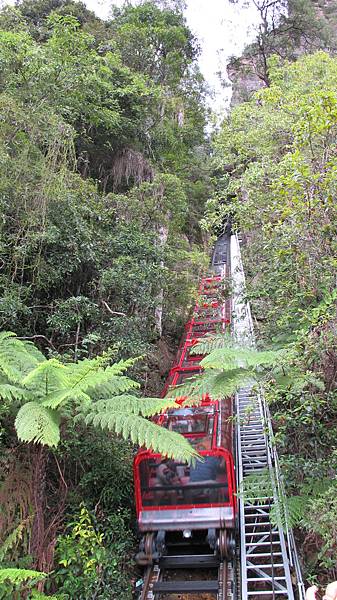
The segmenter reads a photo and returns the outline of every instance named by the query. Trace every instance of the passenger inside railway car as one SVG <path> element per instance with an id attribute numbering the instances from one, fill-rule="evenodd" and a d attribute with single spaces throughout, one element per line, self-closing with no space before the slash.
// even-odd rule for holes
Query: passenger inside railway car
<path id="1" fill-rule="evenodd" d="M 212 434 L 214 430 L 214 418 L 216 413 L 216 409 L 214 405 L 210 404 L 209 406 L 204 406 L 192 408 L 186 407 L 170 410 L 166 414 L 161 416 L 158 423 L 168 429 L 185 435 L 190 438 L 190 442 L 194 445 L 202 441 L 203 437 L 212 439 Z"/>
<path id="2" fill-rule="evenodd" d="M 199 505 L 223 503 L 228 502 L 227 468 L 225 457 L 221 455 L 221 451 L 209 455 L 203 454 L 196 464 L 191 466 L 184 463 L 168 460 L 155 456 L 144 459 L 140 464 L 141 499 L 143 507 L 158 506 L 187 505 Z M 208 452 L 204 443 L 202 452 Z"/>

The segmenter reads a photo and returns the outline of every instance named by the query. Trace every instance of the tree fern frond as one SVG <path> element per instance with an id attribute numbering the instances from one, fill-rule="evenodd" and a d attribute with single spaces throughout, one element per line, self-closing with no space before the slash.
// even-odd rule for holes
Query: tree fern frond
<path id="1" fill-rule="evenodd" d="M 15 420 L 15 425 L 18 437 L 21 441 L 39 443 L 47 445 L 52 447 L 57 445 L 60 439 L 59 416 L 56 412 L 35 402 L 26 402 L 20 409 Z"/>
<path id="2" fill-rule="evenodd" d="M 234 347 L 234 342 L 232 336 L 229 334 L 207 334 L 196 344 L 191 348 L 191 353 L 196 355 L 200 354 L 205 355 L 210 353 L 215 350 L 220 349 L 226 347 Z"/>
<path id="3" fill-rule="evenodd" d="M 11 399 L 19 400 L 23 399 L 25 396 L 27 392 L 22 388 L 9 384 L 0 384 L 0 398 L 7 400 L 13 400 Z"/>
<path id="4" fill-rule="evenodd" d="M 23 569 L 9 568 L 0 569 L 0 583 L 10 583 L 15 585 L 19 585 L 24 582 L 30 579 L 34 580 L 35 582 L 40 581 L 46 578 L 47 574 L 39 571 Z"/>
<path id="5" fill-rule="evenodd" d="M 223 398 L 234 395 L 239 388 L 248 384 L 252 380 L 252 375 L 250 371 L 245 369 L 234 369 L 223 372 L 213 371 L 213 378 L 209 382 L 210 389 L 209 390 L 210 395 L 214 398 Z"/>
<path id="6" fill-rule="evenodd" d="M 143 357 L 139 356 L 138 357 L 121 360 L 115 363 L 107 368 L 108 371 L 111 376 L 113 375 L 115 376 L 123 374 L 137 362 Z"/>
<path id="7" fill-rule="evenodd" d="M 77 388 L 85 392 L 88 391 L 97 397 L 99 393 L 99 389 L 102 385 L 102 393 L 111 395 L 123 391 L 122 384 L 123 377 L 119 377 L 127 368 L 135 362 L 135 358 L 119 362 L 107 367 L 102 367 L 102 362 L 100 357 L 92 359 L 85 359 L 76 364 L 67 365 L 70 383 L 70 385 L 73 389 Z M 127 386 L 136 388 L 140 385 L 134 381 L 131 385 L 131 379 L 125 378 L 124 387 L 126 392 Z"/>
<path id="8" fill-rule="evenodd" d="M 272 505 L 270 513 L 271 521 L 274 524 L 279 524 L 284 529 L 288 527 L 292 528 L 298 525 L 302 520 L 307 512 L 309 504 L 309 498 L 305 495 L 298 495 L 289 497 L 284 496 L 282 500 Z"/>
<path id="9" fill-rule="evenodd" d="M 86 394 L 80 390 L 66 389 L 67 390 L 56 391 L 51 394 L 47 395 L 41 403 L 41 405 L 55 410 L 64 404 L 70 401 L 75 401 L 78 403 L 82 403 L 85 405 L 91 403 L 91 398 Z"/>
<path id="10" fill-rule="evenodd" d="M 137 359 L 122 360 L 110 366 L 104 367 L 102 364 L 102 357 L 98 357 L 93 359 L 85 359 L 78 363 L 67 365 L 70 380 L 70 384 L 73 388 L 77 387 L 84 391 L 95 388 L 98 386 L 111 382 L 113 378 L 120 375 L 125 372 L 128 368 L 134 364 Z"/>
<path id="11" fill-rule="evenodd" d="M 26 375 L 23 379 L 22 384 L 40 394 L 47 395 L 51 392 L 69 388 L 69 381 L 67 375 L 67 367 L 61 363 L 56 359 L 49 359 L 39 364 Z"/>
<path id="12" fill-rule="evenodd" d="M 264 502 L 263 498 L 273 498 L 273 486 L 271 477 L 270 473 L 268 469 L 261 469 L 260 471 L 251 475 L 245 476 L 238 492 L 238 496 L 242 497 L 245 502 L 253 502 L 260 503 L 260 501 Z"/>
<path id="13" fill-rule="evenodd" d="M 130 415 L 121 412 L 116 413 L 106 412 L 96 414 L 92 413 L 86 416 L 85 422 L 120 434 L 125 438 L 129 438 L 134 443 L 152 450 L 166 456 L 174 458 L 180 461 L 190 461 L 199 454 L 197 453 L 185 438 L 177 433 L 169 431 L 142 417 L 134 414 Z"/>
<path id="14" fill-rule="evenodd" d="M 90 393 L 94 400 L 95 399 L 111 398 L 112 396 L 127 392 L 132 389 L 140 389 L 140 384 L 136 382 L 125 376 L 112 376 L 109 380 L 97 385 L 92 389 L 90 387 Z"/>
<path id="15" fill-rule="evenodd" d="M 37 365 L 39 361 L 36 357 L 35 352 L 30 351 L 30 347 L 22 341 L 18 339 L 14 333 L 10 332 L 0 332 L 0 372 L 5 373 L 10 383 L 16 383 L 20 381 L 24 375 Z"/>
<path id="16" fill-rule="evenodd" d="M 130 415 L 140 415 L 144 417 L 152 416 L 160 413 L 164 410 L 171 408 L 179 408 L 174 399 L 166 398 L 167 399 L 157 398 L 141 398 L 130 395 L 124 394 L 122 395 L 113 397 L 109 399 L 102 399 L 95 402 L 88 408 L 89 413 L 97 414 L 105 412 L 114 413 L 119 413 L 121 412 Z"/>
<path id="17" fill-rule="evenodd" d="M 23 533 L 27 526 L 28 519 L 26 519 L 20 523 L 6 538 L 1 545 L 0 550 L 0 563 L 4 561 L 4 559 L 8 552 L 10 550 L 22 539 Z"/>
<path id="18" fill-rule="evenodd" d="M 280 360 L 280 353 L 283 351 L 260 351 L 235 346 L 231 347 L 225 347 L 214 350 L 199 363 L 205 368 L 222 369 L 226 370 L 236 368 L 241 366 L 247 368 L 255 368 L 261 366 L 269 366 L 274 364 Z"/>
<path id="19" fill-rule="evenodd" d="M 182 386 L 175 386 L 169 389 L 168 394 L 169 398 L 177 398 L 183 396 L 188 396 L 189 401 L 197 400 L 201 400 L 204 395 L 208 394 L 214 399 L 224 398 L 232 395 L 241 387 L 247 384 L 252 378 L 252 374 L 250 370 L 239 368 L 223 371 L 214 369 L 210 369 L 195 377 L 188 379 Z"/>
<path id="20" fill-rule="evenodd" d="M 38 363 L 45 361 L 46 359 L 42 352 L 37 348 L 33 342 L 25 340 L 19 340 L 22 342 L 28 353 L 32 358 L 36 360 L 37 364 Z"/>

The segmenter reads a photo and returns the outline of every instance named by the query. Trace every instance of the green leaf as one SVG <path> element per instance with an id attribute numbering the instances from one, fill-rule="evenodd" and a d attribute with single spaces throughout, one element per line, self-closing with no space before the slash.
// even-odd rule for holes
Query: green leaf
<path id="1" fill-rule="evenodd" d="M 177 460 L 190 462 L 198 454 L 184 437 L 175 432 L 172 432 L 140 416 L 133 414 L 126 414 L 121 410 L 114 412 L 113 410 L 96 413 L 90 413 L 85 418 L 86 423 L 116 432 L 126 439 L 128 438 L 134 443 L 152 450 L 166 456 L 174 458 Z"/>
<path id="2" fill-rule="evenodd" d="M 214 399 L 218 399 L 225 398 L 232 395 L 241 387 L 252 381 L 254 375 L 250 370 L 238 368 L 225 371 L 214 369 L 210 369 L 195 377 L 188 379 L 183 385 L 175 386 L 168 391 L 168 396 L 172 398 L 177 398 L 183 396 L 188 396 L 189 401 L 194 401 L 201 400 L 204 395 L 208 394 Z"/>
<path id="3" fill-rule="evenodd" d="M 280 360 L 281 351 L 259 351 L 240 347 L 226 348 L 221 348 L 213 350 L 210 354 L 203 359 L 200 364 L 205 368 L 222 369 L 232 369 L 237 367 L 254 368 L 262 366 L 269 366 L 274 364 Z"/>
<path id="4" fill-rule="evenodd" d="M 0 396 L 1 398 L 9 400 L 14 399 L 20 400 L 24 398 L 27 393 L 27 391 L 19 387 L 9 384 L 0 384 Z"/>
<path id="5" fill-rule="evenodd" d="M 21 541 L 24 532 L 27 527 L 28 521 L 29 523 L 29 518 L 20 523 L 6 538 L 2 543 L 0 550 L 0 563 L 3 562 L 9 550 L 11 550 L 17 543 Z"/>
<path id="6" fill-rule="evenodd" d="M 36 581 L 40 581 L 46 578 L 47 574 L 39 571 L 23 569 L 9 568 L 0 569 L 0 583 L 11 583 L 15 585 L 19 585 L 29 579 Z"/>
<path id="7" fill-rule="evenodd" d="M 59 415 L 54 411 L 41 405 L 36 402 L 26 402 L 20 409 L 15 420 L 15 425 L 18 437 L 21 441 L 39 443 L 52 447 L 56 447 L 60 441 Z"/>
<path id="8" fill-rule="evenodd" d="M 21 382 L 23 376 L 27 373 L 39 363 L 39 353 L 30 345 L 18 339 L 14 333 L 5 331 L 0 333 L 0 372 L 5 373 L 10 383 L 16 383 Z"/>
<path id="9" fill-rule="evenodd" d="M 41 403 L 41 405 L 52 409 L 56 409 L 70 401 L 74 400 L 78 403 L 91 403 L 91 398 L 86 394 L 80 390 L 69 389 L 71 390 L 58 391 L 48 395 Z"/>
<path id="10" fill-rule="evenodd" d="M 109 412 L 122 413 L 130 415 L 140 415 L 147 417 L 155 415 L 169 408 L 179 408 L 174 399 L 166 398 L 141 398 L 124 394 L 125 395 L 116 396 L 111 398 L 99 400 L 89 406 L 88 411 L 95 413 Z"/>
<path id="11" fill-rule="evenodd" d="M 23 385 L 29 388 L 33 388 L 37 392 L 44 395 L 51 393 L 51 392 L 69 388 L 69 380 L 67 376 L 67 367 L 54 358 L 41 363 L 27 374 L 22 381 L 22 385 Z"/>

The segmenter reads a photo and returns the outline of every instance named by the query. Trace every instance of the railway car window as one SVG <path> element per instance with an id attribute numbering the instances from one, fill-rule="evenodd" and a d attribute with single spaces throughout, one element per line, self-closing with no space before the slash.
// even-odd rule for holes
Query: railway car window
<path id="1" fill-rule="evenodd" d="M 201 409 L 195 408 L 181 408 L 168 413 L 165 417 L 162 425 L 172 431 L 175 431 L 184 434 L 194 434 L 198 435 L 203 434 L 206 436 L 211 436 L 214 428 L 214 411 L 213 407 L 202 407 Z"/>
<path id="2" fill-rule="evenodd" d="M 173 506 L 199 506 L 213 504 L 223 504 L 229 501 L 227 479 L 226 464 L 223 458 L 219 456 L 210 455 L 204 457 L 204 461 L 199 461 L 192 467 L 185 464 L 159 458 L 145 459 L 139 464 L 140 472 L 141 494 L 143 508 L 147 509 Z"/>

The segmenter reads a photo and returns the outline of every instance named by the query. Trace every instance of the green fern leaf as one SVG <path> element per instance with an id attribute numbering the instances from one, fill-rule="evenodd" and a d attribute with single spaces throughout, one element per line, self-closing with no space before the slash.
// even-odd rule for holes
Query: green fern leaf
<path id="1" fill-rule="evenodd" d="M 262 502 L 264 502 L 263 498 L 273 498 L 273 486 L 271 477 L 270 473 L 268 469 L 261 469 L 260 471 L 251 475 L 244 477 L 243 481 L 238 492 L 238 496 L 243 498 L 245 502 L 253 502 L 260 503 L 262 497 Z"/>
<path id="2" fill-rule="evenodd" d="M 9 400 L 16 399 L 14 400 L 19 400 L 23 399 L 26 395 L 27 394 L 26 390 L 23 389 L 19 387 L 9 384 L 0 384 L 0 396 L 2 399 Z"/>
<path id="3" fill-rule="evenodd" d="M 45 357 L 41 351 L 35 346 L 33 342 L 25 340 L 20 340 L 23 344 L 26 350 L 31 358 L 36 361 L 37 364 L 41 362 L 45 361 Z"/>
<path id="4" fill-rule="evenodd" d="M 273 524 L 279 524 L 284 530 L 287 526 L 292 528 L 300 524 L 307 512 L 310 500 L 307 496 L 299 496 L 283 497 L 282 502 L 280 501 L 272 506 L 270 513 L 271 520 Z"/>
<path id="5" fill-rule="evenodd" d="M 49 360 L 46 360 L 37 366 L 26 375 L 22 381 L 22 384 L 28 388 L 33 389 L 36 394 L 47 395 L 54 391 L 59 391 L 63 389 L 69 389 L 69 380 L 67 376 L 67 367 L 54 358 Z"/>
<path id="6" fill-rule="evenodd" d="M 5 373 L 10 383 L 17 383 L 21 381 L 22 377 L 38 364 L 39 361 L 36 356 L 35 351 L 32 351 L 30 346 L 29 346 L 17 338 L 15 334 L 11 332 L 0 332 L 0 372 Z"/>
<path id="7" fill-rule="evenodd" d="M 125 438 L 130 438 L 133 442 L 166 456 L 170 457 L 183 461 L 189 461 L 198 454 L 184 437 L 175 432 L 171 432 L 140 416 L 134 414 L 130 415 L 126 414 L 121 410 L 120 412 L 112 413 L 105 412 L 96 414 L 92 412 L 85 417 L 86 424 L 91 424 L 121 434 Z"/>
<path id="8" fill-rule="evenodd" d="M 44 400 L 41 403 L 41 405 L 55 410 L 56 409 L 70 401 L 76 401 L 77 403 L 90 404 L 91 400 L 90 396 L 89 396 L 80 390 L 75 390 L 72 389 L 68 390 L 63 390 L 55 392 L 46 396 Z"/>
<path id="9" fill-rule="evenodd" d="M 207 355 L 215 350 L 220 349 L 226 347 L 234 347 L 234 342 L 232 336 L 229 334 L 208 334 L 201 339 L 191 350 L 191 354 L 195 354 Z"/>
<path id="10" fill-rule="evenodd" d="M 139 383 L 132 380 L 125 376 L 113 376 L 108 380 L 103 383 L 97 384 L 94 388 L 90 388 L 90 393 L 93 399 L 111 398 L 112 396 L 127 392 L 132 389 L 139 389 L 140 386 Z"/>
<path id="11" fill-rule="evenodd" d="M 214 399 L 224 398 L 232 395 L 241 387 L 251 381 L 252 377 L 251 371 L 239 368 L 225 371 L 210 369 L 199 375 L 186 381 L 183 385 L 174 387 L 169 389 L 168 396 L 174 398 L 184 396 L 188 396 L 189 402 L 201 400 L 204 395 L 208 394 Z"/>
<path id="12" fill-rule="evenodd" d="M 275 364 L 280 358 L 280 352 L 270 351 L 266 351 L 262 352 L 251 349 L 242 348 L 238 347 L 224 348 L 217 349 L 213 351 L 200 362 L 201 366 L 208 368 L 222 369 L 226 370 L 240 367 L 249 368 L 256 368 L 262 366 L 269 366 Z"/>
<path id="13" fill-rule="evenodd" d="M 26 581 L 30 579 L 34 580 L 34 582 L 40 581 L 46 578 L 48 576 L 45 573 L 33 570 L 22 569 L 10 568 L 0 569 L 0 583 L 10 583 L 15 585 L 19 585 Z"/>
<path id="14" fill-rule="evenodd" d="M 21 441 L 39 443 L 54 447 L 58 445 L 60 439 L 59 416 L 56 412 L 35 402 L 26 402 L 20 409 L 15 420 L 15 426 L 18 437 Z"/>
<path id="15" fill-rule="evenodd" d="M 24 532 L 27 526 L 28 518 L 19 524 L 7 537 L 3 542 L 0 548 L 0 563 L 4 561 L 4 559 L 8 552 L 10 550 L 17 544 L 21 541 Z"/>
<path id="16" fill-rule="evenodd" d="M 116 396 L 112 398 L 99 400 L 92 404 L 88 409 L 89 412 L 95 414 L 107 412 L 112 413 L 121 413 L 131 415 L 141 415 L 145 417 L 156 415 L 169 408 L 178 408 L 178 407 L 174 399 L 166 398 L 167 399 L 155 398 L 140 398 L 130 395 L 123 394 L 125 395 Z"/>
<path id="17" fill-rule="evenodd" d="M 102 367 L 102 356 L 95 359 L 87 359 L 83 360 L 79 363 L 66 366 L 68 369 L 70 383 L 71 387 L 81 389 L 82 391 L 91 390 L 95 390 L 96 387 L 111 383 L 114 377 L 121 375 L 127 369 L 134 364 L 137 359 L 122 360 L 112 365 L 105 368 Z"/>

